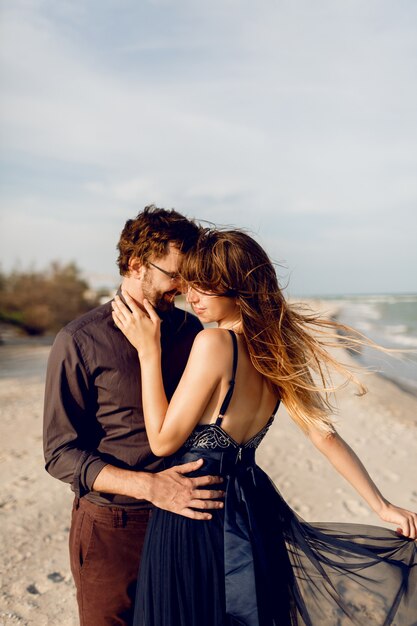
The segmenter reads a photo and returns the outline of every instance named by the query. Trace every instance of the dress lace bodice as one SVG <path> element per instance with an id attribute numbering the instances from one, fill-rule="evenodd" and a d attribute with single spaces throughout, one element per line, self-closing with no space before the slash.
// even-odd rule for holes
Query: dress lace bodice
<path id="1" fill-rule="evenodd" d="M 216 423 L 211 424 L 199 425 L 195 428 L 184 444 L 184 448 L 199 448 L 212 450 L 217 449 L 223 450 L 229 447 L 247 449 L 256 449 L 263 439 L 272 424 L 275 416 L 272 414 L 266 425 L 255 435 L 242 445 L 237 442 L 220 426 Z"/>

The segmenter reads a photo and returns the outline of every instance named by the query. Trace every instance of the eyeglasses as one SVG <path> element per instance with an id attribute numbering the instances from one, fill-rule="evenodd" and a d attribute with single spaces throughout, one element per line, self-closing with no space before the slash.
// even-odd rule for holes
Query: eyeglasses
<path id="1" fill-rule="evenodd" d="M 178 272 L 170 272 L 160 267 L 153 263 L 148 261 L 148 264 L 153 267 L 157 269 L 165 275 L 170 278 L 171 281 L 173 282 L 179 279 L 180 275 Z"/>

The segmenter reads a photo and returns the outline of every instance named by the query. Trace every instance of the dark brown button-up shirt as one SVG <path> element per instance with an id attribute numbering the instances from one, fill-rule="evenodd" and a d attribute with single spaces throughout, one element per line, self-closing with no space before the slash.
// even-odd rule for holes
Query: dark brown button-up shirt
<path id="1" fill-rule="evenodd" d="M 52 476 L 69 483 L 77 496 L 86 498 L 98 504 L 142 508 L 150 507 L 149 503 L 122 496 L 98 493 L 91 490 L 96 477 L 107 463 L 121 468 L 154 472 L 161 467 L 161 461 L 151 453 L 145 430 L 140 383 L 140 372 L 137 352 L 112 321 L 110 301 L 73 321 L 59 332 L 52 347 L 47 367 L 44 413 L 44 448 L 46 469 Z M 194 338 L 202 327 L 195 317 L 176 308 L 162 317 L 161 334 L 163 379 L 167 397 L 171 397 L 183 373 Z"/>

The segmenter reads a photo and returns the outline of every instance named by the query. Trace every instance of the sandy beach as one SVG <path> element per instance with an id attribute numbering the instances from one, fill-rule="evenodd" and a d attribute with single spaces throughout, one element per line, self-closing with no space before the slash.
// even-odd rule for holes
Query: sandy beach
<path id="1" fill-rule="evenodd" d="M 18 346 L 0 346 L 0 408 L 1 466 L 0 527 L 2 554 L 0 609 L 0 625 L 49 625 L 74 626 L 78 623 L 74 588 L 70 572 L 67 547 L 72 495 L 69 487 L 51 478 L 44 470 L 42 448 L 42 415 L 44 375 L 49 346 L 22 344 Z M 353 387 L 344 388 L 336 395 L 340 411 L 336 427 L 358 454 L 384 495 L 395 504 L 417 510 L 417 398 L 401 390 L 392 383 L 375 375 L 370 375 L 365 378 L 370 393 L 359 399 Z M 268 436 L 259 449 L 258 462 L 271 476 L 291 506 L 307 521 L 344 521 L 383 525 L 356 493 L 330 466 L 288 417 L 282 406 Z"/>

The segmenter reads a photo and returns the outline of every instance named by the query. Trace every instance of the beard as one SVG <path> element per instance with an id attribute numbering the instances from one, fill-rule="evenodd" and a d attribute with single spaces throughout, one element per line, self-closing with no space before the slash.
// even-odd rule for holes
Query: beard
<path id="1" fill-rule="evenodd" d="M 142 289 L 143 295 L 152 305 L 158 312 L 166 312 L 171 310 L 174 308 L 175 298 L 180 292 L 175 288 L 168 291 L 161 291 L 156 288 L 152 281 L 150 273 L 147 270 L 143 278 Z"/>

